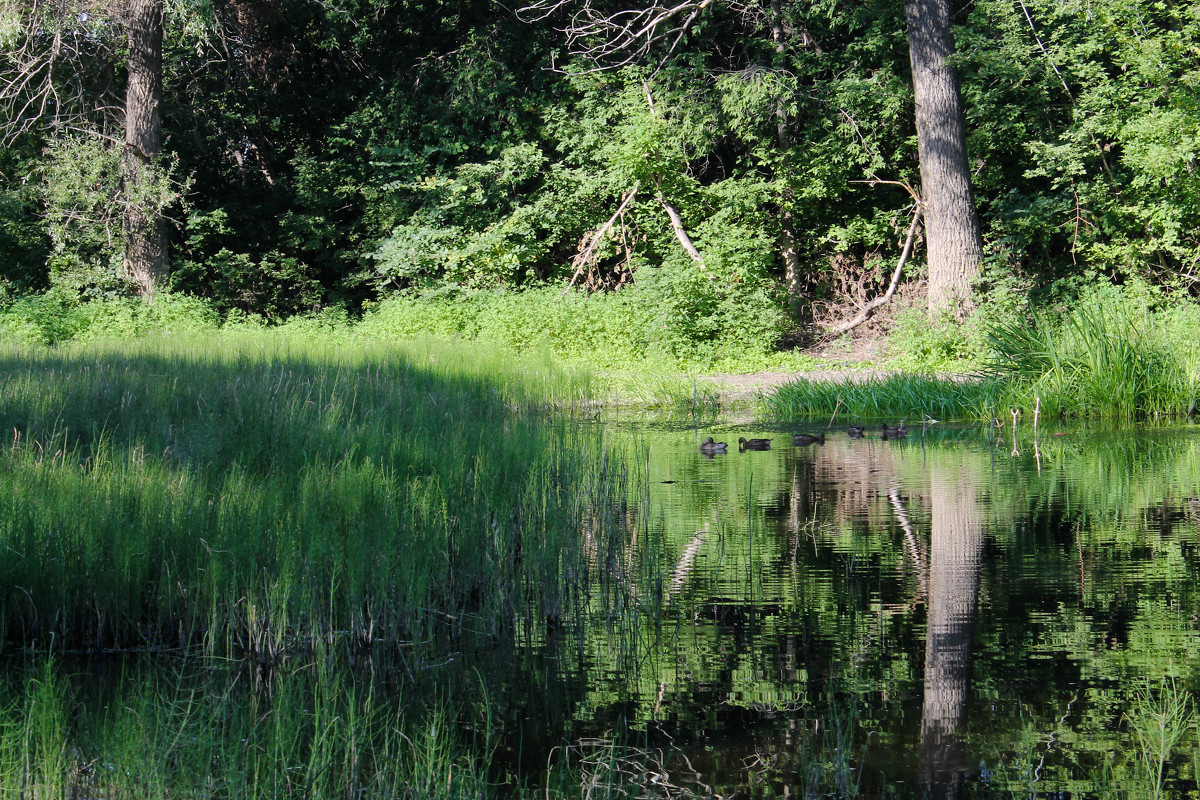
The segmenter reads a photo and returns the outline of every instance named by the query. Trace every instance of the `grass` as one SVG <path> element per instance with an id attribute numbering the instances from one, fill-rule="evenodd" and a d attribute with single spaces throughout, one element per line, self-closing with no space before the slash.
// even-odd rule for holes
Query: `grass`
<path id="1" fill-rule="evenodd" d="M 1163 679 L 1157 692 L 1152 692 L 1149 686 L 1144 686 L 1135 692 L 1132 707 L 1123 717 L 1132 733 L 1137 754 L 1145 770 L 1148 794 L 1156 800 L 1163 796 L 1165 769 L 1177 746 L 1191 727 L 1193 714 L 1190 694 L 1179 689 L 1173 679 Z"/>
<path id="2" fill-rule="evenodd" d="M 997 326 L 990 335 L 995 356 L 986 369 L 988 374 L 1011 385 L 1013 394 L 1038 395 L 1049 414 L 1131 419 L 1189 416 L 1196 413 L 1200 399 L 1200 366 L 1192 349 L 1166 337 L 1170 322 L 1161 314 L 1109 302 L 1094 301 L 1069 310 L 1056 320 L 1035 314 L 1031 324 Z"/>
<path id="3" fill-rule="evenodd" d="M 907 419 L 911 423 L 930 417 L 941 420 L 1007 420 L 1010 409 L 1018 409 L 1029 422 L 1037 411 L 1042 420 L 1080 418 L 1129 421 L 1193 417 L 1200 409 L 1200 357 L 1192 343 L 1197 319 L 1191 306 L 1172 312 L 1155 312 L 1100 298 L 1084 302 L 1054 317 L 1041 314 L 990 328 L 991 358 L 972 375 L 944 377 L 926 374 L 816 382 L 801 381 L 781 388 L 764 402 L 768 413 L 779 418 L 833 415 L 835 411 L 856 419 L 881 420 Z"/>
<path id="4" fill-rule="evenodd" d="M 0 693 L 0 796 L 63 796 L 70 789 L 108 796 L 333 796 L 373 781 L 372 796 L 394 796 L 404 786 L 438 786 L 435 796 L 474 796 L 489 762 L 486 743 L 462 739 L 461 713 L 489 691 L 474 672 L 494 659 L 519 672 L 555 628 L 582 618 L 580 605 L 605 592 L 604 579 L 588 565 L 609 538 L 627 535 L 627 489 L 622 460 L 594 428 L 569 422 L 590 394 L 586 376 L 437 345 L 343 349 L 269 337 L 242 341 L 199 339 L 0 353 L 0 552 L 0 652 L 9 668 L 27 661 L 26 679 Z M 65 664 L 82 657 L 175 664 L 190 675 L 141 678 L 87 727 Z M 238 789 L 204 788 L 208 780 L 232 781 Z"/>
<path id="5" fill-rule="evenodd" d="M 906 419 L 911 426 L 928 417 L 939 420 L 962 419 L 990 419 L 1006 398 L 1006 388 L 1001 382 L 942 378 L 926 375 L 897 375 L 888 377 L 811 382 L 802 380 L 782 387 L 764 401 L 768 413 L 778 418 L 788 419 L 807 417 L 828 418 L 837 413 L 839 419 L 851 422 L 858 420 L 885 420 L 894 424 L 900 419 Z"/>
<path id="6" fill-rule="evenodd" d="M 575 534 L 586 516 L 603 515 L 618 486 L 599 437 L 547 412 L 579 402 L 580 384 L 568 375 L 535 377 L 480 357 L 473 373 L 446 351 L 285 352 L 196 345 L 0 358 L 0 429 L 8 433 L 0 464 L 8 477 L 0 494 L 0 543 L 11 556 L 0 563 L 0 582 L 23 590 L 0 601 L 5 641 L 22 645 L 50 643 L 73 649 L 202 646 L 212 654 L 252 653 L 261 660 L 335 634 L 367 646 L 376 640 L 424 642 L 445 632 L 447 618 L 485 632 L 512 626 L 521 614 L 564 606 L 562 574 L 581 558 Z M 596 504 L 586 508 L 562 486 L 573 485 Z"/>

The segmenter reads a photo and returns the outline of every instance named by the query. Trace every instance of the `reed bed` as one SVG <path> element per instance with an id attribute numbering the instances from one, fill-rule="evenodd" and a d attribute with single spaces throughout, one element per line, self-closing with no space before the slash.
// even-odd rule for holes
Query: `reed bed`
<path id="1" fill-rule="evenodd" d="M 1200 410 L 1200 356 L 1194 348 L 1195 325 L 1200 321 L 1193 315 L 1156 312 L 1095 298 L 1054 317 L 1034 314 L 1026 321 L 995 326 L 989 335 L 993 357 L 974 374 L 957 376 L 905 375 L 859 380 L 799 382 L 780 388 L 763 402 L 768 413 L 779 418 L 833 415 L 835 411 L 856 419 L 918 421 L 923 419 L 988 421 L 997 418 L 1007 422 L 1011 411 L 1017 410 L 1024 421 L 1033 421 L 1035 412 L 1043 420 L 1078 418 L 1130 421 L 1192 417 Z"/>
<path id="2" fill-rule="evenodd" d="M 1008 384 L 1013 399 L 1041 398 L 1042 407 L 1052 415 L 1121 419 L 1171 418 L 1195 415 L 1200 401 L 1200 361 L 1193 345 L 1197 320 L 1096 299 L 1066 311 L 1056 318 L 1035 314 L 1028 324 L 996 327 L 990 337 L 995 356 L 985 369 L 987 374 Z"/>
<path id="3" fill-rule="evenodd" d="M 596 568 L 597 554 L 619 550 L 635 521 L 622 456 L 610 451 L 599 429 L 569 419 L 593 397 L 585 377 L 432 344 L 349 350 L 288 340 L 213 338 L 69 350 L 0 352 L 0 651 L 8 681 L 0 681 L 0 797 L 184 797 L 481 796 L 492 756 L 483 719 L 512 683 L 532 679 L 548 650 L 567 648 L 563 632 L 583 625 L 584 607 L 608 591 L 625 592 Z M 101 668 L 119 689 L 86 689 L 86 674 Z M 520 709 L 552 719 L 557 712 L 548 696 L 545 709 Z"/>
<path id="4" fill-rule="evenodd" d="M 1006 387 L 999 382 L 967 377 L 945 378 L 928 375 L 896 375 L 863 380 L 851 379 L 840 381 L 801 381 L 781 387 L 762 401 L 767 413 L 782 420 L 808 416 L 833 418 L 836 413 L 838 421 L 881 420 L 893 423 L 905 418 L 911 426 L 929 418 L 940 420 L 961 419 L 990 419 L 1006 398 Z"/>

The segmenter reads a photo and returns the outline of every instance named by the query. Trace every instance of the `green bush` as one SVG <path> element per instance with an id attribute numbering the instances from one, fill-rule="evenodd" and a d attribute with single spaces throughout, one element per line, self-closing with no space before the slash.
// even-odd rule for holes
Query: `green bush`
<path id="1" fill-rule="evenodd" d="M 370 308 L 356 329 L 364 339 L 391 340 L 422 336 L 453 337 L 493 344 L 520 352 L 546 349 L 560 357 L 586 359 L 600 367 L 616 367 L 651 359 L 669 358 L 685 366 L 709 367 L 722 357 L 738 357 L 769 352 L 783 328 L 783 313 L 774 296 L 761 285 L 736 298 L 724 285 L 688 264 L 656 269 L 644 267 L 638 274 L 647 277 L 634 286 L 619 292 L 591 295 L 573 291 L 564 295 L 559 286 L 544 286 L 516 292 L 499 290 L 472 292 L 458 290 L 399 295 Z"/>
<path id="2" fill-rule="evenodd" d="M 151 332 L 168 333 L 215 330 L 220 319 L 209 304 L 202 300 L 184 295 L 160 292 L 151 307 L 134 298 L 120 298 L 82 302 L 74 292 L 59 287 L 42 294 L 19 297 L 0 309 L 0 338 L 13 344 L 56 345 L 68 342 L 90 342 L 108 339 L 123 340 L 145 336 Z"/>

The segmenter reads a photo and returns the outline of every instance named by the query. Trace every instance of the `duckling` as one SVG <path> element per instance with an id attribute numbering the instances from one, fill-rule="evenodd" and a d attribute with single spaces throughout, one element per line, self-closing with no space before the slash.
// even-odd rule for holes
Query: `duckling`
<path id="1" fill-rule="evenodd" d="M 814 435 L 806 433 L 793 434 L 792 438 L 794 446 L 806 446 L 816 443 L 825 444 L 825 434 L 822 432 Z"/>
<path id="2" fill-rule="evenodd" d="M 707 455 L 718 453 L 725 453 L 727 450 L 727 442 L 715 442 L 712 437 L 709 437 L 699 445 L 700 452 Z"/>
<path id="3" fill-rule="evenodd" d="M 856 439 L 862 438 L 865 434 L 865 428 L 858 426 L 850 426 L 847 431 L 849 438 Z"/>
<path id="4" fill-rule="evenodd" d="M 743 437 L 739 439 L 739 446 L 741 451 L 752 450 L 769 450 L 772 439 L 746 439 Z"/>
<path id="5" fill-rule="evenodd" d="M 901 419 L 901 424 L 895 427 L 889 426 L 886 423 L 882 425 L 882 437 L 884 440 L 893 439 L 900 439 L 905 437 L 908 432 L 903 425 L 904 421 Z"/>

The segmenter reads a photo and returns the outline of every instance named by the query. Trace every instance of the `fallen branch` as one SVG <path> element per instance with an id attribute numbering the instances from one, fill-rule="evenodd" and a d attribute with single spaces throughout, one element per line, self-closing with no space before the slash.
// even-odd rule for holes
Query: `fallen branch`
<path id="1" fill-rule="evenodd" d="M 576 269 L 570 281 L 561 296 L 566 296 L 575 283 L 588 267 L 599 244 L 636 195 L 640 187 L 640 182 L 626 193 L 614 214 L 590 237 L 590 241 L 574 259 Z"/>
<path id="2" fill-rule="evenodd" d="M 827 333 L 834 336 L 840 335 L 856 327 L 866 320 L 874 309 L 889 302 L 895 293 L 903 267 L 911 251 L 916 229 L 922 215 L 922 207 L 919 202 L 914 205 L 913 217 L 907 232 L 906 241 L 895 269 L 892 276 L 890 284 L 885 294 L 867 303 L 853 319 L 827 328 Z"/>
<path id="3" fill-rule="evenodd" d="M 702 258 L 687 233 L 678 210 L 667 201 L 661 192 L 658 196 L 658 200 L 667 213 L 676 237 L 685 251 L 693 261 L 697 262 L 701 270 L 706 269 Z"/>

